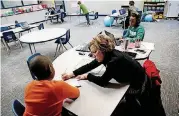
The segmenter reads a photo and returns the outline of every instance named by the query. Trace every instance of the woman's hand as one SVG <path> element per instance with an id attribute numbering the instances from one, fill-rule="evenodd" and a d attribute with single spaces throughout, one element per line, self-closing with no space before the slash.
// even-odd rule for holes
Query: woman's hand
<path id="1" fill-rule="evenodd" d="M 75 76 L 73 75 L 75 74 L 71 73 L 69 74 L 65 73 L 63 74 L 62 75 L 62 80 L 67 80 Z"/>
<path id="2" fill-rule="evenodd" d="M 81 74 L 83 75 L 78 75 L 76 78 L 76 79 L 81 80 L 86 80 L 87 79 L 87 75 L 89 74 Z"/>

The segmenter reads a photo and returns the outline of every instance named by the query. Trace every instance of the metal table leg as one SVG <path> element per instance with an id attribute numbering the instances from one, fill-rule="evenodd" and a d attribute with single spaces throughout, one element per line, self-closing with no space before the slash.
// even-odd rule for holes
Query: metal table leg
<path id="1" fill-rule="evenodd" d="M 34 50 L 36 54 L 36 50 L 34 44 L 33 45 L 34 49 Z"/>
<path id="2" fill-rule="evenodd" d="M 30 43 L 29 46 L 30 49 L 32 55 L 33 54 Z"/>
<path id="3" fill-rule="evenodd" d="M 6 48 L 8 53 L 9 53 L 10 49 L 7 43 L 4 39 L 5 38 L 2 38 L 2 42 L 3 42 Z"/>
<path id="4" fill-rule="evenodd" d="M 123 20 L 124 24 L 124 31 L 125 29 L 125 25 L 126 17 L 124 17 L 124 22 Z"/>

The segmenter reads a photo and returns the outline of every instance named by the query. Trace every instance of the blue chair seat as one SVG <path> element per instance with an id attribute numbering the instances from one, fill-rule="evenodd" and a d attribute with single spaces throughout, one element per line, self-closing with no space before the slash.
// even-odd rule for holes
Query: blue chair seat
<path id="1" fill-rule="evenodd" d="M 16 100 L 13 101 L 12 106 L 12 110 L 15 116 L 23 116 L 23 114 L 25 110 L 25 108 L 21 102 L 16 99 Z"/>
<path id="2" fill-rule="evenodd" d="M 66 38 L 58 38 L 55 42 L 55 43 L 60 44 L 60 39 L 62 43 L 62 44 L 66 44 L 67 43 Z"/>

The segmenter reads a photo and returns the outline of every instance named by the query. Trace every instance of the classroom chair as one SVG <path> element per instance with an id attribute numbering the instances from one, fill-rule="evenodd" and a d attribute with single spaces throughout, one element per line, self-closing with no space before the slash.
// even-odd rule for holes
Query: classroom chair
<path id="1" fill-rule="evenodd" d="M 9 30 L 9 27 L 7 26 L 3 27 L 1 27 L 1 32 Z"/>
<path id="2" fill-rule="evenodd" d="M 27 64 L 31 75 L 34 80 L 38 80 L 37 79 L 33 73 L 31 71 L 29 65 L 31 64 L 29 64 L 32 59 L 37 56 L 42 55 L 40 53 L 36 53 L 34 54 L 27 59 Z"/>
<path id="3" fill-rule="evenodd" d="M 56 44 L 57 42 L 57 45 L 55 54 L 54 58 L 55 57 L 58 50 L 62 47 L 64 47 L 67 51 L 67 47 L 66 49 L 65 44 L 69 43 L 68 44 L 73 48 L 74 47 L 70 44 L 69 39 L 70 41 L 70 29 L 68 29 L 65 35 L 67 36 L 65 38 L 63 37 L 58 38 L 55 42 Z M 60 47 L 58 49 L 58 47 L 60 43 Z"/>
<path id="4" fill-rule="evenodd" d="M 23 116 L 24 110 L 25 112 L 25 107 L 24 106 L 19 100 L 15 99 L 12 104 L 12 110 L 15 116 Z"/>
<path id="5" fill-rule="evenodd" d="M 117 10 L 112 10 L 112 14 L 117 13 Z"/>
<path id="6" fill-rule="evenodd" d="M 3 34 L 4 42 L 6 42 L 7 44 L 8 49 L 9 48 L 8 43 L 12 42 L 15 42 L 15 45 L 17 40 L 22 50 L 22 45 L 20 41 L 19 42 L 19 38 L 18 40 L 13 31 L 8 31 L 10 32 L 4 32 Z"/>
<path id="7" fill-rule="evenodd" d="M 44 29 L 44 24 L 42 22 L 38 27 L 39 31 L 40 30 Z"/>

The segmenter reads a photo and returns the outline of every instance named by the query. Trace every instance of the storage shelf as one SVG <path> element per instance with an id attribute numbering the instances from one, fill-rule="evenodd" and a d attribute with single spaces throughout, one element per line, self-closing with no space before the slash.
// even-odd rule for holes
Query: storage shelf
<path id="1" fill-rule="evenodd" d="M 144 4 L 144 6 L 155 7 L 164 7 L 164 5 L 148 5 Z"/>
<path id="2" fill-rule="evenodd" d="M 162 3 L 166 3 L 164 2 L 144 2 L 144 4 L 153 4 Z"/>

